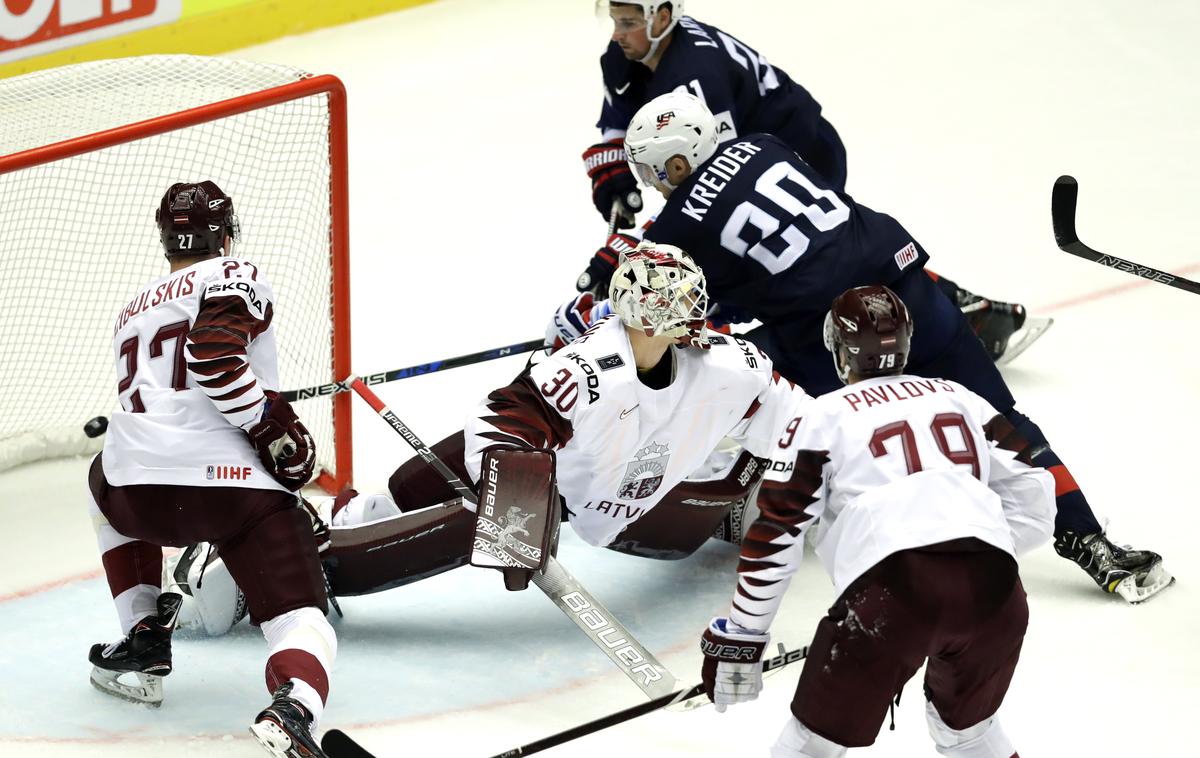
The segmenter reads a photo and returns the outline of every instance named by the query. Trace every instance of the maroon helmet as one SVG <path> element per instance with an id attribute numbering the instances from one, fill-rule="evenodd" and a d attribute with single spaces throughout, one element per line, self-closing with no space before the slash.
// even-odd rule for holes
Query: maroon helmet
<path id="1" fill-rule="evenodd" d="M 909 354 L 913 325 L 907 307 L 893 291 L 883 285 L 871 285 L 849 289 L 835 299 L 824 323 L 824 339 L 826 348 L 833 354 L 839 377 L 846 383 L 851 371 L 860 378 L 898 374 L 903 371 Z"/>
<path id="2" fill-rule="evenodd" d="M 175 183 L 164 194 L 155 218 L 161 234 L 161 242 L 168 257 L 179 255 L 202 255 L 215 253 L 230 254 L 225 248 L 225 239 L 227 235 L 236 241 L 240 238 L 240 229 L 233 207 L 233 201 L 212 180 L 198 183 Z"/>

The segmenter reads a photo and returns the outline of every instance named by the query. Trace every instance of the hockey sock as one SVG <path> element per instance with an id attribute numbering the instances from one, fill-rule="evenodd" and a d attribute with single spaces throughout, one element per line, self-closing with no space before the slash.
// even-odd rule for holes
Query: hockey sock
<path id="1" fill-rule="evenodd" d="M 994 715 L 977 724 L 962 730 L 952 729 L 943 721 L 931 702 L 926 701 L 926 712 L 929 731 L 939 754 L 956 758 L 1010 758 L 1016 755 L 1014 747 Z"/>
<path id="2" fill-rule="evenodd" d="M 328 696 L 329 676 L 337 651 L 337 643 L 335 633 L 323 614 L 316 608 L 306 607 L 279 615 L 262 624 L 261 628 L 268 645 L 269 651 L 265 672 L 268 692 L 273 692 L 281 685 L 290 681 L 295 685 L 290 697 L 298 701 L 313 715 L 312 727 L 315 731 Z"/>
<path id="3" fill-rule="evenodd" d="M 118 616 L 122 634 L 129 632 L 138 620 L 156 614 L 156 602 L 161 590 L 162 552 L 160 547 L 126 537 L 115 530 L 108 522 L 93 499 L 89 496 L 89 509 L 95 529 L 104 569 Z"/>
<path id="4" fill-rule="evenodd" d="M 815 734 L 794 717 L 790 717 L 771 750 L 771 758 L 842 758 L 848 752 L 846 748 Z"/>
<path id="5" fill-rule="evenodd" d="M 1032 461 L 1036 465 L 1047 469 L 1054 478 L 1057 510 L 1055 526 L 1055 535 L 1070 530 L 1082 535 L 1101 531 L 1101 527 L 1089 504 L 1069 470 L 1050 447 L 1046 437 L 1037 425 L 1014 408 L 1005 415 L 1017 431 L 1028 441 L 1033 451 Z"/>

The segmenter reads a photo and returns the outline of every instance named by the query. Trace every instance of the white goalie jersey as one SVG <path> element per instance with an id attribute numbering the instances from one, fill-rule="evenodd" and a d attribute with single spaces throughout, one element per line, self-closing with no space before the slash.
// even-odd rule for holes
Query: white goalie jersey
<path id="1" fill-rule="evenodd" d="M 270 285 L 255 265 L 243 259 L 221 257 L 206 260 L 148 283 L 118 312 L 114 326 L 113 349 L 116 362 L 119 407 L 111 416 L 102 456 L 104 475 L 111 485 L 157 484 L 284 489 L 262 466 L 245 432 L 261 419 L 265 401 L 264 391 L 278 389 L 276 346 L 273 325 L 273 293 Z"/>
<path id="2" fill-rule="evenodd" d="M 1030 463 L 1028 443 L 982 398 L 953 381 L 902 375 L 867 379 L 814 399 L 787 428 L 780 444 L 794 463 L 788 482 L 764 482 L 758 501 L 761 513 L 743 541 L 738 586 L 729 618 L 744 629 L 766 631 L 800 559 L 806 529 L 813 527 L 815 550 L 834 585 L 836 596 L 868 569 L 895 552 L 962 538 L 975 538 L 1015 556 L 1045 542 L 1052 533 L 1055 514 L 1054 481 L 1050 473 Z"/>
<path id="3" fill-rule="evenodd" d="M 677 484 L 698 469 L 727 436 L 757 457 L 772 458 L 784 429 L 808 396 L 772 371 L 770 360 L 751 344 L 735 337 L 713 334 L 711 349 L 673 347 L 667 359 L 674 361 L 672 382 L 662 389 L 651 389 L 638 379 L 630 341 L 620 320 L 610 315 L 511 384 L 490 394 L 466 422 L 466 464 L 472 479 L 477 480 L 483 451 L 493 446 L 537 447 L 556 451 L 558 488 L 566 503 L 572 528 L 590 545 L 609 545 L 626 527 L 650 511 Z"/>

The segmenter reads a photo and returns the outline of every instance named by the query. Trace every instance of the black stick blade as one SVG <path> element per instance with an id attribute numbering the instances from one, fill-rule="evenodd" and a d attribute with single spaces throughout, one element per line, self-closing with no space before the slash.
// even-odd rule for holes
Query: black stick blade
<path id="1" fill-rule="evenodd" d="M 1056 180 L 1052 194 L 1052 223 L 1057 245 L 1066 251 L 1069 245 L 1075 245 L 1079 243 L 1075 222 L 1078 187 L 1077 181 L 1069 175 L 1063 175 Z"/>
<path id="2" fill-rule="evenodd" d="M 362 747 L 342 731 L 336 729 L 332 729 L 325 732 L 321 741 L 321 749 L 332 758 L 376 758 L 373 754 Z"/>

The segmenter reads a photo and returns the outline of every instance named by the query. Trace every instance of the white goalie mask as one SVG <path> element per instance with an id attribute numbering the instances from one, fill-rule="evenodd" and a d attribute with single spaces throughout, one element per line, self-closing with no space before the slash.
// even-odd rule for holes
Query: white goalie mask
<path id="1" fill-rule="evenodd" d="M 654 56 L 663 40 L 674 30 L 680 18 L 684 15 L 683 0 L 597 0 L 596 5 L 597 15 L 607 15 L 611 4 L 637 6 L 642 9 L 648 39 L 650 43 L 648 51 L 638 62 L 645 63 Z M 655 36 L 653 32 L 653 17 L 663 5 L 671 5 L 671 18 L 668 24 L 659 35 Z"/>
<path id="2" fill-rule="evenodd" d="M 640 330 L 648 336 L 666 336 L 678 338 L 678 343 L 708 349 L 705 317 L 708 303 L 704 274 L 683 250 L 671 245 L 643 242 L 631 252 L 622 255 L 611 280 L 609 296 L 614 311 L 625 325 Z"/>
<path id="3" fill-rule="evenodd" d="M 657 188 L 660 184 L 672 189 L 676 188 L 668 181 L 666 167 L 668 160 L 677 155 L 686 159 L 694 171 L 714 155 L 718 146 L 717 126 L 715 118 L 704 102 L 693 95 L 681 92 L 671 92 L 656 97 L 639 109 L 630 122 L 624 141 L 626 153 L 644 185 Z"/>

